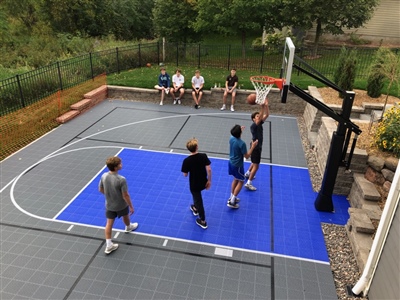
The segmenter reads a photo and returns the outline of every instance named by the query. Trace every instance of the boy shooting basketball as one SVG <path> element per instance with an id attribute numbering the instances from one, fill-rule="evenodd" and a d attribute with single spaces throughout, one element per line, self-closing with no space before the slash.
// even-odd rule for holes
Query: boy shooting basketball
<path id="1" fill-rule="evenodd" d="M 191 152 L 190 156 L 184 159 L 181 170 L 185 177 L 189 175 L 190 191 L 192 195 L 193 199 L 193 204 L 189 206 L 194 216 L 200 216 L 196 220 L 196 224 L 205 229 L 207 228 L 207 223 L 205 220 L 205 213 L 203 204 L 202 193 L 201 195 L 202 190 L 206 189 L 208 190 L 211 186 L 211 163 L 206 154 L 198 152 L 198 140 L 193 138 L 188 141 L 186 145 L 187 149 Z"/>
<path id="2" fill-rule="evenodd" d="M 130 223 L 130 217 L 134 212 L 134 210 L 128 190 L 126 179 L 117 172 L 122 169 L 122 160 L 118 157 L 109 157 L 106 162 L 109 172 L 103 174 L 99 183 L 99 191 L 106 196 L 106 215 L 107 221 L 105 229 L 106 246 L 105 253 L 108 254 L 118 249 L 119 245 L 112 243 L 111 237 L 113 224 L 116 217 L 122 217 L 125 227 L 125 232 L 127 233 L 136 230 L 138 223 Z"/>
<path id="3" fill-rule="evenodd" d="M 258 144 L 254 149 L 251 155 L 251 164 L 248 170 L 245 174 L 245 177 L 249 179 L 245 185 L 245 188 L 251 191 L 255 191 L 258 189 L 252 185 L 252 181 L 255 177 L 257 171 L 258 171 L 261 158 L 262 147 L 263 139 L 263 124 L 269 115 L 268 100 L 266 99 L 259 112 L 254 112 L 251 116 L 253 122 L 250 129 L 252 136 L 252 143 L 258 139 Z"/>
<path id="4" fill-rule="evenodd" d="M 231 194 L 227 204 L 228 207 L 237 209 L 239 206 L 238 202 L 241 201 L 237 197 L 241 190 L 243 186 L 245 178 L 244 175 L 244 156 L 247 160 L 250 157 L 254 149 L 258 145 L 258 140 L 256 140 L 252 143 L 251 147 L 248 152 L 246 145 L 241 138 L 242 131 L 244 127 L 239 125 L 235 125 L 231 130 L 231 136 L 229 141 L 230 147 L 230 155 L 228 169 L 229 167 L 229 175 L 233 175 L 233 180 L 231 186 Z"/>

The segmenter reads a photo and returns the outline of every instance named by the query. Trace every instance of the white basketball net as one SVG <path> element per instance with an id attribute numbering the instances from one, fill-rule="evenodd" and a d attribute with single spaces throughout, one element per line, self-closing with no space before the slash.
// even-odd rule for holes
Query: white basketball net
<path id="1" fill-rule="evenodd" d="M 266 76 L 252 76 L 250 79 L 256 91 L 256 103 L 261 105 L 265 103 L 267 96 L 275 82 L 274 78 Z"/>

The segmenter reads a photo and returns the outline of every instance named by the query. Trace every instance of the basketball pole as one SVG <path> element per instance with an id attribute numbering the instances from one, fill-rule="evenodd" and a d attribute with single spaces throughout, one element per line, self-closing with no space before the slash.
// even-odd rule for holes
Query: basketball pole
<path id="1" fill-rule="evenodd" d="M 314 203 L 315 208 L 317 211 L 334 212 L 334 209 L 332 197 L 337 175 L 340 166 L 342 162 L 342 154 L 347 128 L 345 123 L 339 122 L 336 133 L 334 131 L 332 138 L 328 155 L 327 162 L 322 182 L 321 188 Z M 342 106 L 342 117 L 345 119 L 350 120 L 351 111 L 355 96 L 355 93 L 351 91 L 346 91 L 345 97 Z"/>

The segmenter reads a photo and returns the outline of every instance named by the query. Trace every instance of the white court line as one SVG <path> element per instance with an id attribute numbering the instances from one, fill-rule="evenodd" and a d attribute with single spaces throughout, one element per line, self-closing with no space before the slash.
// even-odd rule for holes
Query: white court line
<path id="1" fill-rule="evenodd" d="M 120 233 L 121 232 L 116 232 L 116 234 L 114 236 L 115 239 L 118 238 L 118 237 Z"/>
<path id="2" fill-rule="evenodd" d="M 168 239 L 165 239 L 163 243 L 164 248 L 167 244 L 168 242 Z"/>
<path id="3" fill-rule="evenodd" d="M 80 190 L 79 191 L 62 209 L 52 218 L 55 219 L 71 204 L 93 181 L 100 173 L 104 172 L 104 170 L 106 167 L 105 165 L 103 168 L 98 171 L 96 175 L 94 175 L 90 181 Z M 123 148 L 119 150 L 115 155 L 116 156 L 122 152 L 124 148 Z"/>
<path id="4" fill-rule="evenodd" d="M 14 196 L 15 187 L 20 178 L 24 175 L 31 169 L 41 163 L 58 156 L 68 153 L 82 150 L 100 148 L 116 148 L 120 149 L 124 147 L 110 146 L 101 146 L 72 149 L 64 152 L 58 153 L 64 149 L 78 143 L 97 135 L 113 130 L 128 126 L 165 119 L 178 118 L 182 117 L 195 116 L 220 115 L 226 115 L 226 113 L 205 113 L 201 114 L 197 114 L 175 115 L 139 121 L 121 125 L 95 133 L 71 143 L 51 153 L 26 169 L 6 185 L 12 184 L 10 191 L 10 197 L 15 207 L 23 213 L 34 218 L 46 221 L 68 224 L 98 229 L 104 229 L 104 226 L 97 226 L 93 225 L 67 221 L 48 218 L 35 215 L 23 209 L 17 203 Z M 281 257 L 329 265 L 329 262 L 315 260 L 273 253 L 257 251 L 242 248 L 230 247 L 230 249 L 272 256 Z M 228 248 L 224 245 L 219 245 L 189 240 L 149 234 L 145 233 L 135 232 L 135 234 L 146 236 L 150 236 L 167 239 L 166 238 L 184 242 L 202 245 L 206 245 L 214 247 L 218 246 L 222 248 Z M 248 113 L 233 113 L 232 115 L 248 115 Z M 146 151 L 168 153 L 168 152 L 149 150 L 143 150 Z M 124 230 L 112 229 L 119 232 L 124 232 Z M 172 154 L 184 155 L 186 154 L 174 153 L 169 152 Z M 226 160 L 228 159 L 219 158 L 215 157 L 217 159 Z M 306 169 L 308 168 L 296 167 L 291 168 L 299 168 Z M 5 188 L 3 188 L 0 192 L 3 192 Z M 125 148 L 128 149 L 138 149 L 132 148 Z M 290 166 L 281 166 L 284 167 L 292 167 Z"/>
<path id="5" fill-rule="evenodd" d="M 75 225 L 71 225 L 67 230 L 67 231 L 71 231 L 74 226 Z"/>

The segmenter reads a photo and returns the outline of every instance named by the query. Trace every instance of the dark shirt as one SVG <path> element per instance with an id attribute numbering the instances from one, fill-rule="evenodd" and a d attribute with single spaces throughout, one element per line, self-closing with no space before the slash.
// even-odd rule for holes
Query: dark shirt
<path id="1" fill-rule="evenodd" d="M 262 121 L 261 121 L 258 126 L 254 121 L 250 127 L 250 129 L 252 136 L 252 141 L 258 140 L 258 145 L 256 146 L 260 148 L 262 147 L 263 139 L 263 126 L 262 126 L 264 122 Z"/>
<path id="2" fill-rule="evenodd" d="M 205 153 L 196 153 L 198 154 L 191 155 L 184 159 L 181 170 L 184 173 L 189 173 L 190 190 L 196 191 L 200 191 L 205 189 L 207 181 L 208 181 L 207 176 L 206 166 L 210 165 L 211 163 L 208 157 Z"/>
<path id="3" fill-rule="evenodd" d="M 233 77 L 230 75 L 228 75 L 226 79 L 227 82 L 228 80 L 228 87 L 233 87 L 236 81 L 237 82 L 238 82 L 238 78 L 237 75 L 234 75 Z"/>
<path id="4" fill-rule="evenodd" d="M 170 86 L 170 77 L 166 72 L 165 75 L 161 74 L 159 75 L 158 80 L 158 84 L 160 87 L 164 87 L 169 88 Z"/>

